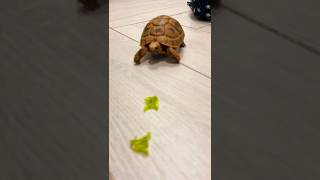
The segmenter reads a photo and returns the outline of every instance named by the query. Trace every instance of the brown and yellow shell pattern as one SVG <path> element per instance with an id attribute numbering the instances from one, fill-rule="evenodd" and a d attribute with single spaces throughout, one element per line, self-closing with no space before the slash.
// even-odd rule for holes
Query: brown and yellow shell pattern
<path id="1" fill-rule="evenodd" d="M 183 42 L 185 34 L 179 22 L 173 18 L 169 16 L 165 15 L 161 15 L 161 16 L 156 17 L 149 22 L 144 29 L 141 38 L 140 44 L 142 47 L 154 41 L 156 41 L 164 45 L 172 47 L 180 47 Z"/>

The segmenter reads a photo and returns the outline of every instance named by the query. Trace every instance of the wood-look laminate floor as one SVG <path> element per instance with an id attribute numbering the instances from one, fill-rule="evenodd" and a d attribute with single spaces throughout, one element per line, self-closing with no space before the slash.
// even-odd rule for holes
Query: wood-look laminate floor
<path id="1" fill-rule="evenodd" d="M 167 180 L 176 179 L 193 180 L 197 179 L 206 180 L 211 179 L 211 30 L 211 23 L 197 20 L 192 16 L 191 11 L 184 0 L 164 1 L 148 1 L 144 0 L 132 1 L 114 1 L 109 1 L 109 78 L 110 82 L 109 105 L 109 164 L 110 172 L 115 180 L 125 180 L 129 179 L 144 180 Z M 186 47 L 180 50 L 181 64 L 174 64 L 170 58 L 164 57 L 160 58 L 147 55 L 139 66 L 133 64 L 133 56 L 139 49 L 139 41 L 144 27 L 149 20 L 161 14 L 170 15 L 181 23 L 186 34 L 185 39 Z M 150 156 L 146 158 L 132 152 L 129 146 L 129 141 L 136 136 L 144 135 L 148 130 L 153 134 L 150 143 Z M 144 97 L 154 95 L 158 96 L 160 100 L 159 112 L 152 111 L 144 113 Z"/>

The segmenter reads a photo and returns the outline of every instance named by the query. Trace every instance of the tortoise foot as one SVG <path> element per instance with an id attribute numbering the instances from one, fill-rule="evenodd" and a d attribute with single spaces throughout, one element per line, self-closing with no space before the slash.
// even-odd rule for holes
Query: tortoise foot
<path id="1" fill-rule="evenodd" d="M 178 53 L 176 48 L 169 47 L 167 50 L 167 54 L 177 60 L 178 63 L 180 61 L 180 57 Z"/>
<path id="2" fill-rule="evenodd" d="M 140 64 L 140 61 L 145 54 L 146 54 L 147 50 L 146 48 L 141 48 L 135 55 L 134 60 L 135 64 Z"/>

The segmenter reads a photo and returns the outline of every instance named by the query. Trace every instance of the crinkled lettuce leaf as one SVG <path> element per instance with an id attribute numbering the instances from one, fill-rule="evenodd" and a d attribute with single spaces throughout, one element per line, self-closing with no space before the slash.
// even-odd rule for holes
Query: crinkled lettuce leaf
<path id="1" fill-rule="evenodd" d="M 148 111 L 149 110 L 153 109 L 157 111 L 158 111 L 159 107 L 159 100 L 157 96 L 149 96 L 151 97 L 147 97 L 144 99 L 145 103 L 144 112 Z"/>
<path id="2" fill-rule="evenodd" d="M 132 150 L 137 153 L 139 153 L 145 156 L 148 156 L 149 154 L 148 148 L 149 146 L 149 141 L 151 138 L 151 133 L 149 132 L 148 131 L 146 135 L 139 138 L 135 137 L 134 139 L 130 141 L 130 145 Z"/>

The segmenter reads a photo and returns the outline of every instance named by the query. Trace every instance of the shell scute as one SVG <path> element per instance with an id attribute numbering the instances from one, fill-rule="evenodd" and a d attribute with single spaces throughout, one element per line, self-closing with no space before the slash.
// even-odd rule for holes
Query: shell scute
<path id="1" fill-rule="evenodd" d="M 141 46 L 145 46 L 146 44 L 150 43 L 155 40 L 162 44 L 167 45 L 165 46 L 179 47 L 183 42 L 185 34 L 179 22 L 173 18 L 169 17 L 171 16 L 162 15 L 152 19 L 145 27 L 142 34 L 140 44 Z"/>

